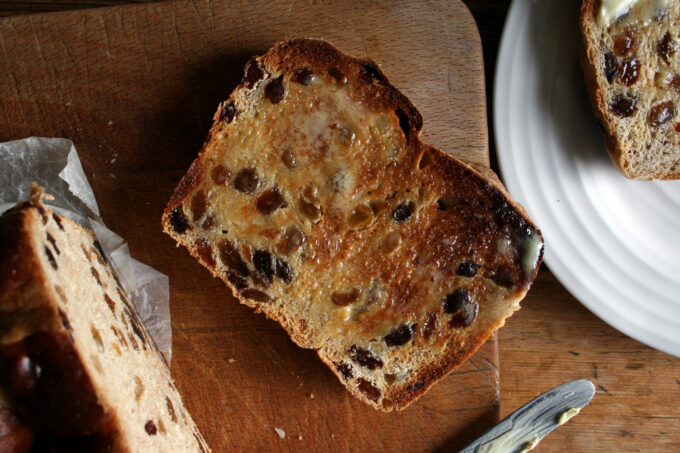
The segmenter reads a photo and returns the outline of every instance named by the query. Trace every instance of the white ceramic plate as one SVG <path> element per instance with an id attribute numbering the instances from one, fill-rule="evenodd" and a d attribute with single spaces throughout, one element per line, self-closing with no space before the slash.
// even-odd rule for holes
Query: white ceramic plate
<path id="1" fill-rule="evenodd" d="M 670 354 L 680 356 L 680 181 L 662 182 L 639 182 L 627 180 L 617 172 L 607 153 L 590 108 L 577 55 L 578 33 L 578 2 L 558 0 L 514 0 L 506 22 L 496 70 L 494 110 L 495 135 L 502 175 L 511 194 L 525 206 L 543 233 L 546 245 L 545 261 L 560 282 L 581 302 L 604 321 L 637 340 Z"/>

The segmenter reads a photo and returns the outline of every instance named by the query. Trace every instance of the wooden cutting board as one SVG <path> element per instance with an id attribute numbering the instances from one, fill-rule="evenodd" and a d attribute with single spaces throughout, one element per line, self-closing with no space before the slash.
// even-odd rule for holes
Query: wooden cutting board
<path id="1" fill-rule="evenodd" d="M 0 19 L 0 140 L 5 141 L 33 135 L 67 137 L 74 141 L 99 202 L 105 223 L 128 240 L 133 256 L 169 275 L 174 335 L 173 375 L 188 407 L 214 451 L 452 451 L 467 443 L 497 420 L 500 404 L 496 338 L 486 344 L 474 357 L 403 412 L 383 414 L 353 399 L 313 352 L 296 347 L 278 325 L 238 304 L 224 285 L 211 276 L 161 231 L 160 215 L 174 187 L 198 152 L 217 106 L 239 82 L 245 62 L 285 37 L 324 37 L 348 53 L 374 59 L 424 114 L 424 138 L 452 154 L 488 166 L 488 146 L 481 44 L 474 21 L 464 5 L 458 1 L 436 2 L 385 1 L 364 9 L 350 1 L 294 1 L 286 3 L 227 1 L 182 1 Z M 282 439 L 273 428 L 286 432 Z"/>

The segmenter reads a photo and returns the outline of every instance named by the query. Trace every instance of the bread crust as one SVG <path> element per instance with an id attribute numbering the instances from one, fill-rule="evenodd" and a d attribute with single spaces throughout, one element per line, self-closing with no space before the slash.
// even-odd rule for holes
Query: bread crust
<path id="1" fill-rule="evenodd" d="M 275 74 L 291 74 L 300 67 L 305 67 L 316 73 L 322 73 L 333 67 L 343 74 L 362 74 L 366 67 L 370 68 L 372 82 L 352 87 L 356 102 L 365 103 L 375 110 L 384 111 L 403 111 L 402 117 L 398 114 L 408 147 L 423 158 L 432 159 L 432 167 L 438 169 L 437 177 L 444 179 L 460 178 L 461 174 L 485 187 L 489 194 L 505 203 L 504 208 L 518 216 L 516 220 L 525 224 L 527 229 L 537 230 L 522 207 L 510 199 L 506 190 L 490 169 L 474 167 L 421 141 L 419 137 L 422 129 L 422 116 L 411 102 L 394 87 L 376 63 L 370 60 L 354 58 L 343 53 L 326 41 L 305 39 L 293 39 L 276 45 L 264 55 L 253 60 L 264 67 L 275 68 Z M 198 248 L 195 244 L 187 240 L 173 228 L 172 219 L 173 211 L 180 210 L 191 201 L 190 196 L 199 179 L 197 175 L 204 173 L 203 162 L 211 142 L 225 131 L 224 111 L 232 103 L 242 107 L 248 103 L 243 90 L 248 82 L 248 62 L 244 78 L 228 100 L 221 103 L 214 117 L 214 122 L 204 146 L 185 177 L 180 182 L 165 210 L 162 220 L 164 230 L 189 250 L 190 254 L 205 266 L 213 276 L 222 279 L 239 301 L 281 324 L 295 343 L 302 347 L 316 349 L 321 360 L 326 363 L 352 394 L 369 405 L 381 410 L 404 409 L 433 385 L 470 357 L 519 306 L 519 302 L 535 277 L 542 257 L 542 247 L 536 264 L 525 278 L 523 289 L 516 294 L 516 301 L 510 310 L 486 328 L 466 340 L 463 348 L 450 348 L 436 359 L 421 367 L 402 385 L 390 389 L 379 402 L 367 397 L 357 386 L 349 385 L 333 359 L 311 345 L 299 323 L 294 322 L 282 311 L 270 310 L 242 296 L 237 288 Z"/>
<path id="2" fill-rule="evenodd" d="M 28 226 L 39 217 L 39 211 L 27 203 L 0 216 L 0 250 L 4 250 L 0 257 L 0 345 L 10 344 L 19 341 L 34 331 L 58 332 L 63 330 L 55 304 L 48 298 L 43 290 L 45 283 L 45 278 L 28 242 L 24 238 L 29 238 Z"/>
<path id="3" fill-rule="evenodd" d="M 661 172 L 651 173 L 647 170 L 636 167 L 631 160 L 630 151 L 626 150 L 622 138 L 618 135 L 614 116 L 610 111 L 605 94 L 607 90 L 606 79 L 598 68 L 595 62 L 599 61 L 597 43 L 592 41 L 589 36 L 595 35 L 596 15 L 601 4 L 601 0 L 582 0 L 579 16 L 579 35 L 578 54 L 580 63 L 584 76 L 584 80 L 597 125 L 603 137 L 606 148 L 613 162 L 620 173 L 630 179 L 649 180 L 671 180 L 680 179 L 680 172 Z M 650 91 L 655 89 L 651 86 Z"/>
<path id="4" fill-rule="evenodd" d="M 634 176 L 626 166 L 624 157 L 617 139 L 616 129 L 606 114 L 608 107 L 604 98 L 601 85 L 598 80 L 598 71 L 594 64 L 597 60 L 595 56 L 597 50 L 593 43 L 589 41 L 587 31 L 592 26 L 591 21 L 599 4 L 599 0 L 583 0 L 580 10 L 580 21 L 579 60 L 583 72 L 592 110 L 596 118 L 598 128 L 603 136 L 606 148 L 610 156 L 620 173 L 629 178 L 634 179 Z"/>
<path id="5" fill-rule="evenodd" d="M 59 315 L 57 302 L 53 299 L 51 292 L 44 290 L 48 285 L 41 266 L 33 252 L 36 248 L 31 242 L 30 226 L 51 214 L 42 206 L 25 203 L 0 216 L 0 247 L 7 252 L 0 259 L 0 363 L 0 381 L 32 428 L 43 434 L 58 437 L 79 437 L 97 432 L 109 432 L 112 427 L 111 418 L 98 403 L 94 387 Z M 49 364 L 41 373 L 45 376 L 35 388 L 23 388 L 31 377 L 15 372 L 26 357 L 33 359 L 41 356 L 43 365 Z M 50 391 L 53 386 L 60 391 Z"/>
<path id="6" fill-rule="evenodd" d="M 133 416 L 122 406 L 129 394 L 106 384 L 103 377 L 109 371 L 119 369 L 113 365 L 104 370 L 104 360 L 97 355 L 108 352 L 129 358 L 134 353 L 137 361 L 143 354 L 145 383 L 132 374 L 140 372 L 121 360 L 126 365 L 118 376 L 122 388 L 134 386 L 135 398 L 143 417 L 150 409 L 138 398 L 162 386 L 167 400 L 153 408 L 161 430 L 165 430 L 157 408 L 170 407 L 169 397 L 181 401 L 172 382 L 167 364 L 157 348 L 99 248 L 93 233 L 52 212 L 40 203 L 41 190 L 34 191 L 31 202 L 22 203 L 0 217 L 0 354 L 0 386 L 11 403 L 11 408 L 20 414 L 35 436 L 33 451 L 57 451 L 126 452 L 136 450 L 138 438 L 134 439 L 128 424 Z M 195 443 L 193 450 L 184 445 L 181 451 L 210 451 L 189 417 L 180 406 L 175 406 L 169 418 L 180 415 L 186 425 L 185 440 Z M 173 433 L 168 440 L 177 444 L 178 435 Z M 97 297 L 86 290 L 88 284 L 95 289 Z M 76 282 L 65 281 L 65 275 L 75 276 Z M 140 422 L 140 434 L 150 437 L 149 429 L 145 434 Z M 111 342 L 114 333 L 121 342 Z M 137 392 L 136 381 L 144 390 Z M 103 326 L 113 332 L 106 334 Z M 74 271 L 66 275 L 66 269 Z"/>

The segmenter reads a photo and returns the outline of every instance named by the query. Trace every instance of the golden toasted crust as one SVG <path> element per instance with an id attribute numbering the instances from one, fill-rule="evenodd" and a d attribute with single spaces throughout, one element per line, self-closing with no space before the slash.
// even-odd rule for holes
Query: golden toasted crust
<path id="1" fill-rule="evenodd" d="M 414 106 L 392 85 L 374 62 L 349 57 L 320 39 L 285 41 L 246 65 L 243 81 L 218 110 L 206 144 L 173 195 L 163 215 L 163 228 L 212 273 L 226 282 L 240 301 L 282 324 L 297 345 L 314 349 L 352 394 L 381 410 L 402 409 L 469 357 L 513 313 L 535 277 L 543 252 L 539 232 L 489 169 L 475 168 L 419 140 L 423 120 Z M 282 250 L 281 243 L 292 224 L 305 235 L 306 244 L 293 252 Z M 462 290 L 462 306 L 478 311 L 459 326 L 454 319 L 463 315 L 452 302 L 443 310 L 444 299 Z M 262 184 L 239 189 L 238 175 L 248 169 L 259 177 Z M 260 200 L 274 189 L 278 195 L 275 209 L 261 209 Z M 292 274 L 273 277 L 273 262 L 282 260 Z M 315 198 L 311 214 L 303 208 Z M 254 289 L 260 301 L 247 297 Z M 460 273 L 464 264 L 475 268 Z"/>
<path id="2" fill-rule="evenodd" d="M 672 66 L 663 62 L 657 54 L 657 48 L 667 25 L 661 21 L 669 20 L 662 14 L 662 19 L 652 18 L 644 25 L 636 21 L 637 10 L 622 19 L 618 19 L 608 28 L 597 23 L 597 15 L 601 4 L 600 0 L 583 0 L 580 7 L 579 21 L 580 25 L 579 58 L 593 112 L 611 158 L 619 171 L 627 178 L 645 180 L 672 180 L 680 178 L 680 124 L 678 120 L 678 105 L 672 108 L 673 114 L 662 127 L 651 127 L 649 118 L 655 106 L 678 97 L 664 93 L 674 91 L 658 80 L 662 72 L 672 71 Z M 611 106 L 618 95 L 637 101 L 636 112 L 632 114 L 632 118 L 616 116 Z M 616 40 L 629 30 L 634 30 L 634 42 L 630 51 L 619 55 L 614 49 Z M 629 75 L 635 73 L 636 80 L 627 85 L 622 81 L 625 64 Z M 616 62 L 617 68 L 613 75 L 607 75 L 606 58 Z M 675 91 L 680 95 L 680 78 L 677 78 Z M 663 127 L 669 131 L 659 131 Z"/>

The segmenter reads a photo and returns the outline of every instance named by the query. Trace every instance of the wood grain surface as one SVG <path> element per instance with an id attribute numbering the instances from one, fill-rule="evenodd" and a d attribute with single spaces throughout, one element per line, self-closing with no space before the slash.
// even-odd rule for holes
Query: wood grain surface
<path id="1" fill-rule="evenodd" d="M 495 337 L 458 370 L 405 411 L 385 415 L 351 398 L 313 351 L 299 349 L 289 339 L 281 327 L 235 302 L 230 292 L 160 231 L 160 215 L 175 185 L 197 154 L 217 105 L 239 82 L 245 61 L 288 36 L 324 37 L 348 53 L 377 60 L 393 82 L 419 107 L 425 119 L 423 139 L 481 166 L 489 164 L 482 51 L 474 20 L 461 2 L 379 2 L 367 10 L 350 2 L 308 3 L 178 1 L 6 18 L 0 22 L 0 98 L 0 141 L 35 135 L 67 137 L 74 140 L 108 226 L 128 240 L 132 255 L 170 276 L 174 338 L 173 375 L 197 424 L 215 451 L 293 451 L 302 448 L 314 451 L 394 451 L 451 450 L 461 447 L 496 422 L 500 411 L 497 345 Z M 283 439 L 276 434 L 275 427 L 287 434 Z"/>
<path id="2" fill-rule="evenodd" d="M 503 416 L 542 392 L 571 379 L 586 377 L 596 384 L 597 393 L 592 403 L 576 417 L 544 439 L 535 451 L 542 452 L 604 452 L 621 451 L 680 452 L 680 360 L 645 346 L 611 328 L 588 311 L 564 289 L 544 265 L 520 312 L 511 317 L 500 333 L 501 396 Z M 483 43 L 487 92 L 491 94 L 497 50 L 509 2 L 494 0 L 465 0 L 477 22 Z M 33 2 L 11 2 L 0 0 L 0 15 L 12 15 L 43 11 L 56 11 L 105 4 L 134 3 L 127 1 L 92 2 L 73 0 Z M 255 322 L 252 315 L 239 306 L 230 306 L 237 311 L 243 330 L 253 325 L 261 330 L 276 328 L 265 321 Z M 343 415 L 341 419 L 325 413 L 320 430 L 347 422 Z M 322 367 L 315 367 L 314 379 L 320 374 L 320 385 L 333 384 Z M 201 290 L 206 294 L 219 294 L 219 284 L 208 282 L 209 287 Z M 289 341 L 280 331 L 279 343 L 288 351 Z M 199 132 L 183 143 L 194 144 L 202 140 Z M 337 442 L 331 450 L 348 449 L 348 444 Z M 430 451 L 434 447 L 423 442 L 421 451 Z M 491 141 L 491 164 L 494 169 L 494 145 Z M 222 421 L 227 431 L 230 421 L 228 417 Z M 341 387 L 337 385 L 336 397 L 342 397 Z M 262 426 L 262 437 L 272 434 Z M 480 431 L 478 425 L 470 424 L 471 431 Z M 305 449 L 304 438 L 296 448 Z M 216 314 L 207 311 L 204 317 L 211 318 Z M 190 272 L 201 272 L 197 265 Z M 193 291 L 191 285 L 181 291 Z M 0 122 L 0 133 L 6 129 Z M 215 357 L 214 361 L 222 361 L 223 357 Z M 171 256 L 183 259 L 178 253 Z M 431 120 L 425 115 L 426 125 Z M 245 412 L 254 412 L 250 406 Z M 488 423 L 484 418 L 479 425 Z M 191 380 L 184 387 L 191 387 Z M 229 358 L 229 350 L 223 355 Z M 187 151 L 186 160 L 192 152 Z"/>

